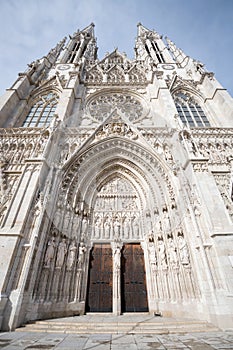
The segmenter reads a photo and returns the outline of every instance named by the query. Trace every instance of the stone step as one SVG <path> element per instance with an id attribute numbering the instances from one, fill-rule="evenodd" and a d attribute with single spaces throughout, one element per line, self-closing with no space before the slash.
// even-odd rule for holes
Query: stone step
<path id="1" fill-rule="evenodd" d="M 94 318 L 85 322 L 85 318 L 81 318 L 77 317 L 72 319 L 72 321 L 68 318 L 53 320 L 38 321 L 34 323 L 28 324 L 23 327 L 16 329 L 17 332 L 25 331 L 32 332 L 61 333 L 90 334 L 126 334 L 124 333 L 133 334 L 163 334 L 176 333 L 199 332 L 215 332 L 220 330 L 213 325 L 205 321 L 193 320 L 180 320 L 159 318 L 154 321 L 154 318 L 145 319 L 140 321 L 138 320 L 134 322 L 126 318 L 124 321 L 114 321 L 110 318 L 105 322 Z"/>

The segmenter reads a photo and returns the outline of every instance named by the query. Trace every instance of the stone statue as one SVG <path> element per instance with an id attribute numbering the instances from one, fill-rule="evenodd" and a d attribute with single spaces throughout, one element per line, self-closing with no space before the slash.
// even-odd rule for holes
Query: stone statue
<path id="1" fill-rule="evenodd" d="M 138 218 L 136 217 L 134 217 L 133 224 L 133 232 L 134 238 L 138 238 L 139 236 L 139 229 Z"/>
<path id="2" fill-rule="evenodd" d="M 165 246 L 163 239 L 159 239 L 158 242 L 159 257 L 160 265 L 162 269 L 166 269 L 167 267 L 166 257 Z"/>
<path id="3" fill-rule="evenodd" d="M 120 235 L 120 226 L 121 226 L 118 218 L 116 217 L 113 224 L 114 235 L 115 237 L 119 237 Z"/>
<path id="4" fill-rule="evenodd" d="M 114 266 L 115 270 L 120 270 L 120 262 L 121 254 L 120 249 L 121 248 L 117 247 L 114 252 Z"/>
<path id="5" fill-rule="evenodd" d="M 71 245 L 70 245 L 68 254 L 67 263 L 67 269 L 70 270 L 72 269 L 74 265 L 75 259 L 77 248 L 75 244 L 75 241 L 72 241 Z"/>
<path id="6" fill-rule="evenodd" d="M 149 242 L 148 248 L 149 254 L 150 263 L 152 268 L 152 270 L 156 270 L 157 264 L 157 256 L 154 242 Z"/>
<path id="7" fill-rule="evenodd" d="M 85 255 L 87 250 L 84 244 L 84 243 L 81 242 L 79 248 L 78 264 L 79 267 L 83 267 L 82 266 L 85 260 Z"/>
<path id="8" fill-rule="evenodd" d="M 44 260 L 44 267 L 51 267 L 51 263 L 54 257 L 55 251 L 55 237 L 53 237 L 48 241 L 47 248 Z"/>
<path id="9" fill-rule="evenodd" d="M 101 233 L 101 219 L 98 217 L 97 216 L 95 223 L 95 227 L 94 229 L 95 233 L 95 237 L 98 238 L 100 237 Z"/>
<path id="10" fill-rule="evenodd" d="M 176 250 L 176 248 L 173 240 L 170 236 L 168 239 L 168 258 L 170 263 L 172 267 L 176 267 L 178 262 Z"/>
<path id="11" fill-rule="evenodd" d="M 170 224 L 169 215 L 167 211 L 164 211 L 163 215 L 163 219 L 162 219 L 164 231 L 169 231 L 170 229 Z"/>
<path id="12" fill-rule="evenodd" d="M 57 227 L 59 227 L 60 222 L 61 218 L 61 212 L 59 208 L 58 208 L 55 213 L 53 223 L 54 221 L 54 226 Z"/>
<path id="13" fill-rule="evenodd" d="M 84 216 L 83 220 L 82 221 L 82 233 L 85 234 L 86 234 L 87 230 L 88 222 L 86 217 Z"/>
<path id="14" fill-rule="evenodd" d="M 105 221 L 104 226 L 104 237 L 106 238 L 110 238 L 111 225 L 108 217 Z"/>
<path id="15" fill-rule="evenodd" d="M 124 221 L 124 238 L 129 238 L 130 232 L 130 222 L 128 218 L 126 217 Z"/>
<path id="16" fill-rule="evenodd" d="M 66 231 L 68 230 L 71 220 L 70 221 L 71 216 L 69 211 L 67 211 L 67 213 L 65 215 L 63 226 L 63 230 Z"/>
<path id="17" fill-rule="evenodd" d="M 66 253 L 67 253 L 66 240 L 64 237 L 60 243 L 59 242 L 58 249 L 56 263 L 56 268 L 62 268 L 64 261 Z"/>
<path id="18" fill-rule="evenodd" d="M 189 256 L 187 244 L 183 236 L 181 235 L 179 235 L 178 238 L 178 244 L 180 255 L 180 260 L 183 265 L 188 265 L 189 263 Z"/>

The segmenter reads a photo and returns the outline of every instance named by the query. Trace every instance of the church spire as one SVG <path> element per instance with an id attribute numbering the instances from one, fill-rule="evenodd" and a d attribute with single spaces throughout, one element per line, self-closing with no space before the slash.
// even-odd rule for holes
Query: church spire
<path id="1" fill-rule="evenodd" d="M 147 57 L 149 57 L 153 60 L 155 64 L 171 62 L 171 57 L 162 39 L 162 36 L 158 34 L 155 30 L 150 30 L 145 27 L 140 23 L 138 23 L 138 31 L 135 48 L 136 54 L 136 59 L 139 60 L 143 60 Z"/>
<path id="2" fill-rule="evenodd" d="M 94 24 L 92 23 L 87 27 L 85 28 L 81 31 L 77 30 L 71 37 L 70 35 L 70 39 L 64 51 L 59 60 L 59 63 L 78 63 L 79 60 L 83 57 L 84 57 L 89 60 L 95 60 L 97 52 L 96 39 L 94 35 Z"/>

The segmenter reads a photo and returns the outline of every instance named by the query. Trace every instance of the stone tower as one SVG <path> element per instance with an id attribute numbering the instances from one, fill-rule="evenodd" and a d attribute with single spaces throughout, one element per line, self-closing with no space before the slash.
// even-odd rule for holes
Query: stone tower
<path id="1" fill-rule="evenodd" d="M 1 99 L 0 112 L 1 163 L 0 244 L 0 325 L 3 330 L 12 330 L 24 323 L 32 320 L 82 314 L 86 312 L 110 312 L 118 315 L 124 312 L 139 312 L 160 313 L 165 316 L 194 317 L 210 321 L 223 328 L 232 327 L 233 303 L 233 205 L 232 201 L 233 141 L 233 100 L 211 73 L 206 71 L 202 63 L 189 57 L 170 40 L 139 24 L 133 60 L 116 50 L 99 60 L 93 23 L 86 28 L 63 40 L 43 58 L 31 63 Z"/>

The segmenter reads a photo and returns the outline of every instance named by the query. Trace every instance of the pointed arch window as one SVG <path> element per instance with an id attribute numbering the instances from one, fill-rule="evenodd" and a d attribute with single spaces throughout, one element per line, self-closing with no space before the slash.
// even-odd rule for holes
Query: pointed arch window
<path id="1" fill-rule="evenodd" d="M 210 124 L 204 112 L 201 107 L 192 97 L 185 93 L 179 92 L 174 96 L 175 103 L 180 119 L 185 126 L 194 127 L 210 127 Z"/>
<path id="2" fill-rule="evenodd" d="M 23 123 L 22 127 L 47 127 L 49 126 L 51 122 L 58 102 L 58 98 L 57 94 L 51 92 L 41 96 L 40 98 L 32 107 L 24 122 Z"/>
<path id="3" fill-rule="evenodd" d="M 76 55 L 80 46 L 80 42 L 75 42 L 72 47 L 67 60 L 67 63 L 73 63 Z"/>

